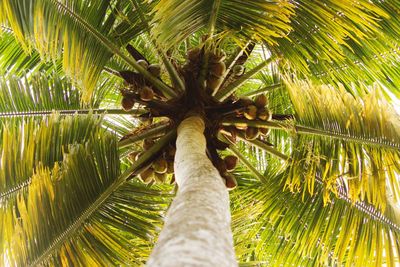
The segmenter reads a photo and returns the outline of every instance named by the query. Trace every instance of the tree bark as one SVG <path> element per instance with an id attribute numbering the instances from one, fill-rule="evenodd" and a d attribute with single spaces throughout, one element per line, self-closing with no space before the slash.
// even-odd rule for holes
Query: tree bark
<path id="1" fill-rule="evenodd" d="M 225 267 L 237 266 L 233 245 L 233 239 L 230 225 L 231 221 L 228 192 L 222 179 L 218 172 L 206 155 L 206 140 L 203 133 L 204 129 L 204 120 L 198 116 L 193 116 L 184 120 L 178 128 L 178 134 L 176 144 L 177 149 L 174 162 L 175 176 L 179 189 L 166 215 L 164 227 L 147 263 L 149 267 L 182 267 L 194 266 Z"/>

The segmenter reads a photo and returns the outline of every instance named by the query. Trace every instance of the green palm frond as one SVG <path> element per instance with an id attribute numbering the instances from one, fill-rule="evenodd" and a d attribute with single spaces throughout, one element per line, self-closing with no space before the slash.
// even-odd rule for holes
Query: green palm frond
<path id="1" fill-rule="evenodd" d="M 269 43 L 276 43 L 274 38 L 281 37 L 287 34 L 291 28 L 289 24 L 290 17 L 293 13 L 293 5 L 286 1 L 271 1 L 267 2 L 259 0 L 250 2 L 244 1 L 232 1 L 220 0 L 215 6 L 212 1 L 207 0 L 197 1 L 187 0 L 183 1 L 169 0 L 167 1 L 160 1 L 155 7 L 153 11 L 154 15 L 153 21 L 154 25 L 152 32 L 157 38 L 158 42 L 168 48 L 180 42 L 194 33 L 203 30 L 215 20 L 215 28 L 221 31 L 225 31 L 238 34 L 248 39 L 264 40 Z"/>
<path id="2" fill-rule="evenodd" d="M 56 69 L 53 64 L 49 63 L 45 63 L 41 61 L 40 56 L 36 51 L 32 51 L 29 53 L 26 52 L 17 41 L 11 32 L 4 31 L 0 33 L 0 75 L 4 76 L 12 74 L 12 75 L 23 76 L 25 73 L 36 70 L 47 71 Z"/>
<path id="3" fill-rule="evenodd" d="M 304 196 L 300 193 L 293 194 L 283 190 L 285 184 L 279 183 L 282 178 L 279 174 L 267 173 L 268 178 L 265 183 L 260 183 L 250 178 L 243 178 L 238 191 L 233 193 L 233 222 L 236 241 L 236 251 L 243 263 L 250 262 L 259 262 L 269 266 L 330 266 L 334 265 L 345 266 L 381 266 L 385 263 L 389 266 L 395 266 L 399 256 L 399 245 L 397 241 L 400 236 L 400 230 L 374 217 L 368 215 L 367 211 L 362 211 L 343 199 L 337 199 L 325 206 L 323 188 L 319 184 L 316 189 L 317 193 L 312 196 L 308 195 Z M 244 177 L 248 176 L 245 172 L 238 174 Z M 274 166 L 269 166 L 269 170 L 274 170 Z"/>
<path id="4" fill-rule="evenodd" d="M 95 139 L 83 145 L 73 145 L 69 147 L 69 153 L 64 155 L 63 161 L 51 169 L 39 168 L 33 176 L 26 194 L 18 194 L 16 206 L 17 214 L 13 213 L 11 207 L 8 213 L 3 213 L 3 220 L 7 221 L 12 220 L 18 223 L 12 228 L 5 228 L 6 235 L 13 238 L 6 243 L 5 250 L 10 258 L 10 262 L 15 262 L 19 265 L 32 266 L 45 261 L 46 265 L 75 264 L 81 265 L 100 264 L 106 262 L 111 265 L 130 262 L 137 264 L 141 263 L 148 254 L 145 240 L 150 239 L 160 218 L 159 212 L 163 210 L 166 204 L 159 192 L 148 189 L 139 184 L 131 183 L 125 185 L 119 190 L 115 190 L 122 185 L 116 181 L 119 173 L 119 163 L 116 151 L 116 143 L 114 137 L 102 138 L 94 135 Z M 23 239 L 27 242 L 16 243 L 11 240 Z M 11 215 L 14 219 L 4 218 Z M 137 203 L 131 206 L 126 203 Z M 56 212 L 61 208 L 63 213 Z M 83 253 L 77 251 L 88 251 Z"/>
<path id="5" fill-rule="evenodd" d="M 399 33 L 399 22 L 398 13 L 400 9 L 399 3 L 395 1 L 386 1 L 384 2 L 374 1 L 374 5 L 382 9 L 389 16 L 383 16 L 378 20 L 380 29 L 379 32 L 375 33 L 375 38 L 370 38 L 361 42 L 358 40 L 346 40 L 346 45 L 343 49 L 344 60 L 341 62 L 314 61 L 310 62 L 310 69 L 316 78 L 326 83 L 333 83 L 340 82 L 346 85 L 356 82 L 364 83 L 370 85 L 377 81 L 385 85 L 392 92 L 399 96 L 398 84 L 399 80 L 399 74 L 395 71 L 398 67 L 399 55 L 398 45 Z"/>
<path id="6" fill-rule="evenodd" d="M 62 119 L 58 116 L 54 115 L 42 121 L 38 127 L 35 120 L 22 121 L 9 121 L 2 127 L 1 152 L 2 167 L 0 169 L 0 196 L 4 197 L 27 186 L 30 182 L 30 178 L 35 171 L 35 168 L 40 166 L 52 168 L 54 164 L 62 159 L 64 153 L 68 152 L 68 145 L 75 143 L 85 143 L 90 137 L 92 133 L 97 132 L 101 129 L 101 120 L 92 116 L 86 116 L 66 117 Z"/>
<path id="7" fill-rule="evenodd" d="M 70 80 L 55 72 L 50 73 L 33 71 L 33 72 L 21 76 L 7 75 L 0 78 L 0 118 L 5 119 L 12 117 L 36 117 L 50 115 L 57 111 L 60 115 L 85 114 L 93 113 L 102 114 L 140 114 L 144 112 L 142 109 L 137 109 L 127 112 L 120 109 L 120 97 L 107 97 L 110 95 L 115 95 L 116 87 L 122 81 L 114 76 L 110 75 L 104 75 L 100 78 L 90 101 L 86 104 L 82 103 L 80 90 L 70 82 Z M 101 103 L 102 108 L 99 108 Z"/>
<path id="8" fill-rule="evenodd" d="M 103 67 L 113 54 L 105 47 L 80 24 L 60 10 L 57 1 L 44 0 L 35 2 L 27 1 L 18 2 L 10 1 L 3 1 L 1 11 L 0 17 L 3 21 L 7 21 L 12 28 L 15 36 L 24 46 L 29 51 L 31 47 L 35 48 L 41 56 L 48 60 L 58 59 L 61 54 L 63 67 L 66 73 L 75 80 L 80 88 L 85 88 L 83 96 L 83 102 L 89 101 L 93 90 Z M 127 37 L 130 32 L 123 27 L 126 32 L 120 33 L 113 32 L 128 23 L 116 19 L 117 15 L 108 2 L 90 1 L 77 1 L 73 2 L 68 2 L 67 7 L 80 16 L 89 24 L 111 40 L 110 42 L 123 43 L 127 41 Z M 43 25 L 49 25 L 47 28 Z"/>
<path id="9" fill-rule="evenodd" d="M 149 252 L 150 243 L 160 222 L 160 212 L 164 212 L 170 196 L 156 189 L 150 189 L 136 182 L 125 183 L 125 178 L 121 178 L 116 138 L 101 127 L 100 120 L 88 116 L 58 118 L 54 116 L 37 127 L 30 123 L 23 123 L 24 127 L 15 127 L 13 133 L 3 132 L 3 140 L 14 138 L 13 144 L 3 142 L 4 147 L 10 150 L 2 151 L 4 166 L 14 166 L 11 173 L 4 175 L 1 185 L 14 185 L 2 198 L 0 222 L 3 240 L 0 253 L 5 261 L 20 266 L 33 266 L 40 263 L 47 265 L 74 264 L 82 265 L 101 264 L 105 261 L 111 265 L 130 262 L 137 265 L 143 263 Z M 24 178 L 26 180 L 10 181 L 10 177 Z M 17 147 L 23 147 L 25 151 L 18 151 Z M 15 190 L 16 181 L 18 189 L 25 188 L 25 190 Z M 6 172 L 8 168 L 4 167 L 2 173 Z M 26 137 L 28 131 L 32 136 Z M 24 161 L 19 160 L 21 154 Z M 16 240 L 26 240 L 17 243 Z M 11 162 L 18 159 L 20 162 Z"/>
<path id="10" fill-rule="evenodd" d="M 72 110 L 81 108 L 80 99 L 80 91 L 64 79 L 60 79 L 59 76 L 54 74 L 50 76 L 42 73 L 35 73 L 32 75 L 26 75 L 20 78 L 15 76 L 1 78 L 0 85 L 0 113 L 13 113 L 33 111 L 50 111 L 55 109 L 64 110 Z"/>
<path id="11" fill-rule="evenodd" d="M 400 198 L 400 185 L 397 176 L 400 172 L 400 155 L 399 151 L 400 143 L 400 120 L 391 106 L 381 95 L 381 89 L 377 86 L 369 88 L 370 92 L 358 92 L 361 97 L 355 98 L 340 85 L 336 88 L 329 86 L 315 86 L 306 82 L 288 82 L 287 86 L 296 112 L 296 120 L 298 124 L 326 131 L 327 135 L 297 135 L 293 149 L 291 167 L 288 171 L 287 185 L 294 191 L 301 190 L 313 192 L 314 182 L 317 172 L 321 177 L 325 186 L 327 199 L 330 191 L 336 191 L 337 187 L 346 188 L 350 198 L 354 201 L 364 199 L 384 210 L 388 193 L 392 194 L 396 203 Z M 347 140 L 336 139 L 341 135 L 351 137 Z"/>
<path id="12" fill-rule="evenodd" d="M 346 88 L 351 92 L 353 86 L 363 87 L 366 85 L 371 85 L 377 82 L 382 84 L 389 89 L 389 91 L 399 97 L 400 95 L 397 84 L 399 84 L 400 78 L 396 71 L 399 67 L 399 51 L 397 47 L 393 48 L 388 48 L 379 54 L 375 50 L 371 51 L 368 51 L 360 45 L 352 50 L 353 51 L 366 53 L 355 57 L 351 52 L 347 51 L 345 61 L 340 63 L 324 62 L 320 62 L 310 65 L 312 75 L 310 78 L 317 83 L 329 83 L 334 84 L 338 82 L 342 83 L 345 85 L 352 85 Z M 392 97 L 387 97 L 389 101 Z"/>
<path id="13" fill-rule="evenodd" d="M 292 30 L 287 38 L 278 40 L 279 45 L 276 49 L 282 53 L 288 64 L 291 64 L 297 71 L 308 72 L 309 64 L 322 61 L 333 62 L 343 62 L 346 58 L 346 50 L 351 52 L 355 58 L 362 60 L 364 55 L 360 55 L 361 51 L 354 50 L 350 43 L 362 44 L 375 52 L 375 54 L 390 51 L 393 46 L 392 40 L 396 40 L 398 31 L 396 32 L 397 27 L 396 21 L 398 6 L 394 1 L 376 2 L 372 3 L 366 0 L 360 1 L 355 5 L 350 2 L 338 2 L 332 0 L 324 3 L 316 1 L 297 1 L 295 7 L 295 15 L 291 17 L 291 24 Z M 384 25 L 380 24 L 384 21 Z"/>

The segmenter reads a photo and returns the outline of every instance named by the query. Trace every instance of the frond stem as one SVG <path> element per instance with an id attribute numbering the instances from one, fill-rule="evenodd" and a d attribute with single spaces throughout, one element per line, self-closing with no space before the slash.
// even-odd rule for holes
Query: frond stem
<path id="1" fill-rule="evenodd" d="M 282 88 L 284 87 L 283 84 L 278 83 L 278 84 L 269 85 L 255 91 L 251 91 L 242 95 L 242 96 L 249 97 L 253 97 L 273 90 Z"/>
<path id="2" fill-rule="evenodd" d="M 209 24 L 208 28 L 208 32 L 209 32 L 211 38 L 214 35 L 217 18 L 217 17 L 219 10 L 221 2 L 221 0 L 214 0 L 210 16 Z"/>
<path id="3" fill-rule="evenodd" d="M 19 184 L 4 192 L 0 192 L 0 200 L 12 194 L 16 193 L 30 185 L 32 180 L 30 178 L 26 180 Z"/>
<path id="4" fill-rule="evenodd" d="M 227 148 L 246 166 L 249 169 L 251 173 L 257 177 L 261 182 L 265 182 L 266 180 L 266 178 L 254 167 L 240 151 L 232 144 Z"/>
<path id="5" fill-rule="evenodd" d="M 364 144 L 373 145 L 379 146 L 391 149 L 400 149 L 400 144 L 395 143 L 387 140 L 373 140 L 363 137 L 356 137 L 349 134 L 345 134 L 331 131 L 327 130 L 322 130 L 304 126 L 298 125 L 296 125 L 295 128 L 298 133 L 303 134 L 307 134 L 316 135 L 324 137 L 329 137 L 337 139 L 341 139 L 349 141 L 351 141 Z"/>
<path id="6" fill-rule="evenodd" d="M 119 142 L 119 148 L 123 148 L 127 147 L 136 142 L 142 140 L 146 138 L 152 137 L 156 135 L 160 134 L 164 132 L 168 129 L 169 125 L 169 123 L 162 123 L 164 124 L 157 125 L 154 127 L 147 129 L 146 129 L 142 132 L 135 134 L 132 135 L 124 139 Z"/>
<path id="7" fill-rule="evenodd" d="M 95 114 L 114 115 L 139 115 L 147 112 L 143 109 L 133 109 L 129 111 L 125 111 L 121 109 L 81 109 L 77 110 L 60 110 L 28 111 L 3 112 L 0 113 L 0 118 L 21 117 L 47 116 L 57 112 L 61 115 L 72 115 L 76 114 L 81 115 L 85 115 L 91 113 Z"/>
<path id="8" fill-rule="evenodd" d="M 387 140 L 376 140 L 370 139 L 363 137 L 357 137 L 350 134 L 345 134 L 331 131 L 327 130 L 323 130 L 299 125 L 291 125 L 288 123 L 282 123 L 274 121 L 264 121 L 254 120 L 252 121 L 244 119 L 236 119 L 228 118 L 221 121 L 222 125 L 244 125 L 261 128 L 280 129 L 288 131 L 294 131 L 299 134 L 307 134 L 344 140 L 351 141 L 368 145 L 373 145 L 387 148 L 392 149 L 400 149 L 400 144 L 395 143 Z"/>

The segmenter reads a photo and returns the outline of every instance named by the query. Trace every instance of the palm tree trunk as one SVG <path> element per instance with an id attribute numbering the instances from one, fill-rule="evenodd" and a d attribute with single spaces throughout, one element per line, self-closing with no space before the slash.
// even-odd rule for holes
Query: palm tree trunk
<path id="1" fill-rule="evenodd" d="M 193 116 L 184 120 L 178 128 L 178 133 L 176 145 L 177 149 L 175 159 L 175 178 L 179 188 L 178 192 L 168 211 L 163 229 L 147 264 L 150 267 L 159 267 L 208 266 L 212 267 L 237 266 L 233 246 L 233 241 L 230 223 L 231 222 L 228 192 L 219 173 L 206 155 L 206 140 L 203 133 L 204 129 L 204 120 L 198 116 Z"/>

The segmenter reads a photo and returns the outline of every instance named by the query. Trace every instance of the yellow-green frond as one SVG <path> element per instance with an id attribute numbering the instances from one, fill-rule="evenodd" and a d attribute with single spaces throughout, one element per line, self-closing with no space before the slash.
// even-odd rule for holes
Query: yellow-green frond
<path id="1" fill-rule="evenodd" d="M 335 86 L 316 86 L 309 82 L 295 81 L 288 81 L 287 85 L 296 115 L 296 121 L 299 132 L 293 147 L 291 167 L 288 171 L 287 186 L 294 191 L 305 191 L 314 192 L 316 174 L 320 176 L 324 184 L 327 200 L 330 192 L 336 192 L 338 187 L 345 188 L 352 201 L 365 200 L 377 206 L 384 210 L 388 193 L 393 194 L 395 202 L 400 199 L 400 186 L 398 176 L 400 172 L 400 120 L 391 105 L 382 97 L 381 88 L 377 85 L 370 88 L 365 88 L 365 92 L 358 92 L 359 97 L 355 97 L 346 91 L 342 85 Z M 304 126 L 304 132 L 298 127 Z"/>

